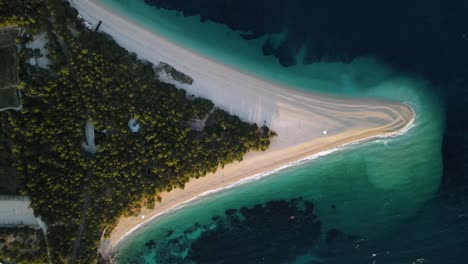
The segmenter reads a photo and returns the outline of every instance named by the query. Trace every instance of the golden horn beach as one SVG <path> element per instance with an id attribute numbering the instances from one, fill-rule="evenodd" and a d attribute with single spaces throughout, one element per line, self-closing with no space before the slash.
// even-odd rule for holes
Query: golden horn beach
<path id="1" fill-rule="evenodd" d="M 74 1 L 71 2 L 84 18 L 94 24 L 102 21 L 100 30 L 109 34 L 123 47 L 156 65 L 162 61 L 169 64 L 178 70 L 192 77 L 195 82 L 191 85 L 176 85 L 191 94 L 210 99 L 218 106 L 248 122 L 254 122 L 260 125 L 264 123 L 279 135 L 272 139 L 271 148 L 264 152 L 247 153 L 242 162 L 228 165 L 214 173 L 199 179 L 192 179 L 184 188 L 161 194 L 162 202 L 157 204 L 153 210 L 143 209 L 138 217 L 121 218 L 109 239 L 103 242 L 101 250 L 106 254 L 126 237 L 144 224 L 165 213 L 180 207 L 197 198 L 264 175 L 269 172 L 292 165 L 301 160 L 327 154 L 348 145 L 377 138 L 397 136 L 410 128 L 415 119 L 415 113 L 409 105 L 381 100 L 336 97 L 319 95 L 285 87 L 256 77 L 207 58 L 180 46 L 91 0 Z"/>

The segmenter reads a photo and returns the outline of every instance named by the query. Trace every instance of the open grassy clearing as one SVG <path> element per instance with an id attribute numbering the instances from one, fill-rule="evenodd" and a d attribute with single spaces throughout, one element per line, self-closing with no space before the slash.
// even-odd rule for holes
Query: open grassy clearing
<path id="1" fill-rule="evenodd" d="M 19 30 L 20 29 L 14 28 L 8 28 L 4 29 L 0 29 L 0 46 L 4 46 L 10 44 L 14 44 L 15 42 L 16 37 L 18 36 Z"/>
<path id="2" fill-rule="evenodd" d="M 16 45 L 11 44 L 7 46 L 0 47 L 0 89 L 15 85 L 17 80 L 15 79 L 17 78 Z"/>
<path id="3" fill-rule="evenodd" d="M 14 88 L 0 89 L 0 109 L 8 107 L 18 107 L 20 106 L 20 102 L 17 89 L 13 87 Z"/>

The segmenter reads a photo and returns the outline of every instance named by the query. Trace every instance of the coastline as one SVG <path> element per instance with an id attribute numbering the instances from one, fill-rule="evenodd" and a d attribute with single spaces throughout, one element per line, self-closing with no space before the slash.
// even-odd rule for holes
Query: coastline
<path id="1" fill-rule="evenodd" d="M 358 144 L 380 139 L 396 137 L 404 134 L 415 125 L 416 115 L 410 121 L 403 129 L 384 135 L 379 135 L 371 136 L 342 144 L 334 148 L 324 150 L 310 155 L 295 161 L 293 161 L 284 165 L 269 171 L 265 171 L 254 175 L 247 176 L 243 178 L 239 178 L 238 181 L 228 185 L 222 186 L 218 188 L 210 189 L 191 198 L 180 202 L 169 208 L 163 211 L 159 210 L 147 218 L 146 219 L 146 214 L 144 220 L 129 229 L 128 231 L 110 243 L 114 245 L 110 250 L 115 250 L 134 232 L 143 228 L 157 218 L 184 208 L 192 203 L 221 191 L 230 189 L 250 182 L 258 180 L 294 166 L 300 165 L 305 162 L 313 160 L 336 152 L 341 151 Z"/>
<path id="2" fill-rule="evenodd" d="M 270 149 L 262 153 L 247 153 L 242 163 L 230 164 L 214 173 L 199 179 L 192 179 L 183 190 L 177 189 L 161 195 L 163 199 L 153 210 L 143 209 L 139 217 L 122 218 L 108 241 L 102 244 L 101 252 L 109 253 L 134 231 L 163 214 L 176 210 L 201 197 L 263 177 L 290 166 L 343 149 L 350 145 L 373 139 L 398 136 L 410 128 L 415 120 L 415 114 L 411 106 L 382 100 L 362 99 L 347 99 L 330 96 L 323 96 L 285 88 L 234 69 L 209 59 L 177 45 L 98 4 L 93 0 L 72 2 L 82 16 L 92 22 L 102 20 L 101 30 L 111 35 L 120 45 L 153 63 L 163 61 L 194 78 L 194 85 L 176 85 L 190 93 L 212 100 L 216 105 L 249 122 L 264 123 L 280 135 L 273 139 Z"/>

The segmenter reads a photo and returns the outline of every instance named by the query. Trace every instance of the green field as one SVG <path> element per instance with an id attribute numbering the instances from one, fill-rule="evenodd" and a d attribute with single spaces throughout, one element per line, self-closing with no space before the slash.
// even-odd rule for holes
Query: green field
<path id="1" fill-rule="evenodd" d="M 0 58 L 2 58 L 0 61 L 0 88 L 6 88 L 16 84 L 17 67 L 16 66 L 16 45 L 11 45 L 5 46 L 0 48 Z"/>
<path id="2" fill-rule="evenodd" d="M 6 45 L 15 43 L 15 40 L 18 35 L 18 29 L 13 29 L 10 28 L 6 29 L 0 29 L 0 46 L 4 46 Z"/>
<path id="3" fill-rule="evenodd" d="M 18 93 L 16 88 L 12 87 L 13 88 L 1 89 L 0 90 L 0 109 L 7 107 L 19 107 L 20 104 L 19 99 Z"/>

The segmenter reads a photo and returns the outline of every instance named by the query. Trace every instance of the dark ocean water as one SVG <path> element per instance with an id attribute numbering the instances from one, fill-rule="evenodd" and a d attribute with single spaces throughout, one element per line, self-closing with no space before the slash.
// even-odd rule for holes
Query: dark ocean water
<path id="1" fill-rule="evenodd" d="M 264 56 L 275 56 L 280 64 L 286 67 L 297 64 L 311 64 L 315 62 L 347 62 L 358 56 L 367 55 L 374 55 L 391 65 L 413 74 L 418 74 L 431 81 L 445 102 L 447 114 L 443 148 L 444 154 L 444 185 L 442 191 L 448 191 L 447 195 L 451 196 L 468 195 L 468 167 L 466 163 L 468 154 L 468 140 L 466 134 L 468 126 L 468 118 L 466 114 L 468 101 L 468 0 L 420 0 L 408 1 L 404 0 L 386 1 L 358 0 L 354 1 L 340 0 L 319 1 L 313 0 L 197 0 L 192 1 L 180 0 L 144 0 L 147 4 L 166 9 L 175 10 L 186 16 L 200 15 L 200 21 L 211 21 L 227 25 L 231 29 L 246 32 L 242 36 L 246 39 L 252 39 L 286 31 L 287 33 L 283 40 L 274 44 L 267 39 L 263 45 Z M 302 59 L 297 59 L 298 55 L 305 50 Z"/>
<path id="2" fill-rule="evenodd" d="M 151 263 L 153 257 L 162 263 L 291 263 L 468 263 L 468 1 L 454 0 L 405 1 L 337 0 L 322 1 L 290 0 L 144 0 L 149 4 L 166 9 L 177 10 L 181 16 L 200 16 L 200 21 L 210 21 L 226 25 L 233 30 L 242 31 L 241 36 L 247 40 L 263 38 L 262 51 L 264 56 L 276 57 L 277 63 L 286 68 L 296 65 L 329 62 L 349 62 L 359 56 L 371 55 L 409 75 L 422 77 L 431 83 L 436 95 L 443 103 L 445 111 L 442 151 L 443 171 L 442 182 L 436 194 L 395 230 L 386 233 L 384 241 L 346 232 L 332 226 L 325 227 L 312 202 L 301 198 L 300 193 L 294 198 L 268 200 L 262 199 L 255 203 L 249 202 L 242 206 L 236 205 L 208 216 L 202 221 L 174 227 L 169 224 L 163 225 L 152 239 L 145 238 L 143 242 L 146 262 Z M 279 41 L 272 41 L 268 36 L 281 33 L 285 36 Z M 340 206 L 330 201 L 329 211 L 340 210 Z M 351 222 L 356 221 L 351 217 L 340 221 Z M 365 172 L 370 168 L 354 168 Z"/>
<path id="3" fill-rule="evenodd" d="M 286 67 L 297 64 L 311 64 L 315 62 L 334 61 L 346 62 L 358 56 L 367 55 L 375 55 L 387 63 L 400 69 L 420 75 L 431 81 L 444 101 L 447 113 L 443 147 L 444 155 L 444 184 L 441 191 L 450 196 L 468 196 L 468 139 L 466 135 L 468 131 L 468 30 L 468 1 L 458 0 L 373 1 L 369 0 L 348 1 L 344 0 L 317 1 L 313 0 L 196 0 L 192 1 L 180 0 L 144 0 L 149 4 L 166 9 L 179 11 L 185 16 L 199 15 L 202 21 L 208 20 L 226 25 L 235 30 L 245 31 L 244 38 L 253 39 L 287 30 L 286 38 L 274 45 L 268 40 L 263 43 L 264 56 L 275 56 L 279 63 Z M 297 55 L 301 52 L 301 48 L 306 50 L 303 60 L 297 61 Z"/>

